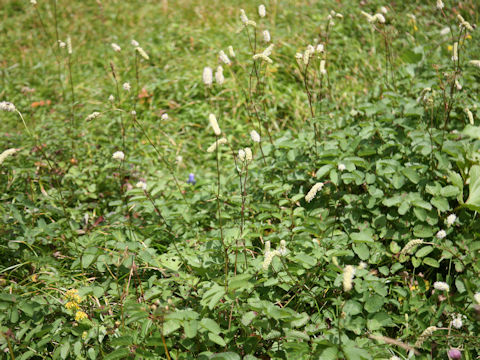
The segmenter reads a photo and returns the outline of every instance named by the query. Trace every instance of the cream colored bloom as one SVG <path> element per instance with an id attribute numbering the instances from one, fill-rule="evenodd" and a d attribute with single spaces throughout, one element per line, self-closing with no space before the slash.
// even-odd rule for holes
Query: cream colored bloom
<path id="1" fill-rule="evenodd" d="M 423 240 L 421 239 L 413 239 L 415 240 L 410 240 L 404 247 L 401 251 L 400 254 L 405 255 L 409 253 L 412 248 L 423 243 Z"/>
<path id="2" fill-rule="evenodd" d="M 121 47 L 119 45 L 115 43 L 111 43 L 111 46 L 115 52 L 119 52 L 121 51 Z"/>
<path id="3" fill-rule="evenodd" d="M 469 61 L 470 65 L 472 65 L 476 67 L 479 67 L 480 69 L 480 60 L 471 60 Z"/>
<path id="4" fill-rule="evenodd" d="M 474 299 L 477 304 L 480 305 L 480 292 L 478 292 L 474 294 Z"/>
<path id="5" fill-rule="evenodd" d="M 474 125 L 474 120 L 472 112 L 467 108 L 466 107 L 465 111 L 467 114 L 469 121 L 471 125 Z"/>
<path id="6" fill-rule="evenodd" d="M 320 65 L 320 73 L 324 75 L 327 73 L 326 68 L 326 62 L 325 60 L 321 60 Z"/>
<path id="7" fill-rule="evenodd" d="M 436 290 L 449 292 L 450 287 L 449 286 L 446 282 L 437 281 L 436 283 L 435 281 L 433 285 Z"/>
<path id="8" fill-rule="evenodd" d="M 148 55 L 144 50 L 144 49 L 138 46 L 134 49 L 140 54 L 140 56 L 146 60 L 149 60 L 149 56 Z"/>
<path id="9" fill-rule="evenodd" d="M 102 115 L 101 114 L 100 112 L 94 112 L 92 113 L 86 117 L 85 121 L 87 121 L 87 122 L 97 118 Z"/>
<path id="10" fill-rule="evenodd" d="M 218 66 L 216 71 L 215 76 L 216 82 L 220 85 L 222 85 L 223 84 L 225 79 L 223 73 L 223 68 L 222 66 Z"/>
<path id="11" fill-rule="evenodd" d="M 355 273 L 355 268 L 351 265 L 347 265 L 343 270 L 343 288 L 345 292 L 347 292 L 351 290 L 353 285 L 353 280 Z"/>
<path id="12" fill-rule="evenodd" d="M 253 142 L 260 143 L 261 140 L 260 136 L 257 131 L 253 130 L 250 133 L 251 138 Z"/>
<path id="13" fill-rule="evenodd" d="M 241 162 L 245 162 L 246 153 L 245 152 L 243 149 L 240 149 L 238 152 L 238 157 Z"/>
<path id="14" fill-rule="evenodd" d="M 228 57 L 222 49 L 219 53 L 219 59 L 224 63 L 227 65 L 230 65 L 231 63 L 230 59 Z"/>
<path id="15" fill-rule="evenodd" d="M 305 199 L 307 202 L 311 202 L 315 197 L 318 191 L 319 191 L 323 188 L 324 184 L 325 183 L 318 182 L 312 187 L 305 197 Z"/>
<path id="16" fill-rule="evenodd" d="M 458 42 L 455 42 L 453 46 L 453 52 L 452 61 L 458 61 Z"/>
<path id="17" fill-rule="evenodd" d="M 260 6 L 259 4 L 258 12 L 260 17 L 262 17 L 262 18 L 266 16 L 266 10 L 265 5 L 261 4 Z"/>
<path id="18" fill-rule="evenodd" d="M 415 348 L 416 346 L 417 348 L 421 346 L 425 340 L 433 334 L 433 332 L 437 331 L 439 329 L 435 326 L 430 326 L 422 332 L 422 333 L 417 340 L 415 344 Z"/>
<path id="19" fill-rule="evenodd" d="M 129 92 L 131 89 L 131 85 L 127 82 L 125 82 L 122 86 L 125 91 Z"/>
<path id="20" fill-rule="evenodd" d="M 227 143 L 227 139 L 225 138 L 220 138 L 211 145 L 207 150 L 208 153 L 211 153 L 215 151 L 219 145 L 225 144 Z"/>
<path id="21" fill-rule="evenodd" d="M 240 18 L 241 20 L 244 25 L 248 25 L 249 20 L 245 13 L 244 9 L 240 9 Z"/>
<path id="22" fill-rule="evenodd" d="M 5 159 L 14 154 L 21 149 L 11 148 L 4 151 L 0 154 L 0 166 L 5 160 Z"/>
<path id="23" fill-rule="evenodd" d="M 253 155 L 251 150 L 248 146 L 246 149 L 245 147 L 245 158 L 247 162 L 251 162 L 253 158 Z"/>
<path id="24" fill-rule="evenodd" d="M 228 49 L 227 49 L 230 56 L 230 57 L 235 58 L 235 53 L 233 47 L 234 46 L 228 46 Z"/>
<path id="25" fill-rule="evenodd" d="M 146 190 L 147 189 L 147 185 L 146 182 L 142 181 L 140 181 L 136 183 L 136 187 L 142 189 L 142 190 Z"/>
<path id="26" fill-rule="evenodd" d="M 346 167 L 343 163 L 339 163 L 341 164 L 338 164 L 338 170 L 343 172 L 346 168 Z"/>
<path id="27" fill-rule="evenodd" d="M 4 101 L 0 102 L 0 110 L 2 110 L 8 112 L 12 112 L 16 111 L 16 108 L 14 104 L 10 102 L 9 102 Z"/>
<path id="28" fill-rule="evenodd" d="M 161 115 L 161 119 L 164 120 L 164 121 L 169 119 L 169 117 L 168 113 L 164 113 Z"/>
<path id="29" fill-rule="evenodd" d="M 436 4 L 436 8 L 439 10 L 442 10 L 444 8 L 444 4 L 442 0 L 437 0 Z"/>
<path id="30" fill-rule="evenodd" d="M 113 159 L 123 161 L 125 157 L 124 153 L 121 151 L 117 151 L 113 153 L 112 157 Z"/>
<path id="31" fill-rule="evenodd" d="M 212 85 L 213 81 L 213 73 L 211 68 L 209 67 L 205 67 L 203 71 L 203 80 L 204 84 L 208 86 Z"/>
<path id="32" fill-rule="evenodd" d="M 209 121 L 210 125 L 212 128 L 216 136 L 222 135 L 221 134 L 221 130 L 219 126 L 215 115 L 211 113 L 210 115 L 209 113 Z"/>
<path id="33" fill-rule="evenodd" d="M 268 30 L 264 30 L 263 32 L 263 36 L 264 42 L 268 43 L 269 42 L 271 41 L 271 37 L 269 32 Z"/>
<path id="34" fill-rule="evenodd" d="M 66 40 L 67 50 L 68 54 L 71 55 L 73 53 L 72 44 L 70 36 L 69 37 L 68 36 Z"/>
<path id="35" fill-rule="evenodd" d="M 138 47 L 139 45 L 139 43 L 134 39 L 131 40 L 131 45 L 135 47 Z"/>

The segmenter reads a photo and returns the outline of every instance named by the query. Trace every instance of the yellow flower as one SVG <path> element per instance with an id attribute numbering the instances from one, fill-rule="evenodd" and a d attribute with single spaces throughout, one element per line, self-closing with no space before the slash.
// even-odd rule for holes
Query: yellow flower
<path id="1" fill-rule="evenodd" d="M 465 38 L 466 39 L 468 40 L 472 38 L 473 37 L 469 34 L 467 34 Z"/>
<path id="2" fill-rule="evenodd" d="M 453 50 L 453 46 L 452 45 L 448 45 L 447 48 L 448 51 L 452 51 Z"/>
<path id="3" fill-rule="evenodd" d="M 75 302 L 74 301 L 70 301 L 66 303 L 65 306 L 68 310 L 77 310 L 79 309 L 79 305 Z"/>
<path id="4" fill-rule="evenodd" d="M 88 318 L 88 315 L 84 312 L 80 310 L 78 311 L 77 312 L 75 316 L 75 320 L 79 322 L 83 320 Z"/>
<path id="5" fill-rule="evenodd" d="M 65 297 L 68 300 L 74 302 L 78 304 L 82 302 L 82 298 L 78 295 L 78 290 L 76 289 L 71 289 L 66 292 Z"/>
<path id="6" fill-rule="evenodd" d="M 87 331 L 84 331 L 82 334 L 82 338 L 84 341 L 87 337 Z"/>

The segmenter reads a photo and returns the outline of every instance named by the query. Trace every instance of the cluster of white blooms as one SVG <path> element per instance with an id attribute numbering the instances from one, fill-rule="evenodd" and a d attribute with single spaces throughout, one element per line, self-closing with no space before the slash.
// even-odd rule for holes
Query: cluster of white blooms
<path id="1" fill-rule="evenodd" d="M 14 154 L 21 149 L 12 148 L 4 151 L 0 154 L 0 164 L 2 164 L 3 163 L 5 159 Z"/>
<path id="2" fill-rule="evenodd" d="M 102 114 L 99 112 L 94 112 L 92 113 L 86 117 L 85 121 L 87 121 L 87 122 L 97 118 Z"/>
<path id="3" fill-rule="evenodd" d="M 215 151 L 219 145 L 225 144 L 227 143 L 227 139 L 225 138 L 220 138 L 211 145 L 207 150 L 208 153 L 211 153 Z"/>
<path id="4" fill-rule="evenodd" d="M 337 13 L 333 10 L 331 10 L 329 15 L 327 17 L 328 22 L 329 26 L 334 26 L 335 24 L 336 23 L 332 20 L 336 17 L 337 18 L 343 19 L 343 15 L 341 13 Z"/>
<path id="5" fill-rule="evenodd" d="M 135 110 L 132 110 L 131 113 L 132 116 L 136 116 L 137 114 Z"/>
<path id="6" fill-rule="evenodd" d="M 111 43 L 111 46 L 115 52 L 119 52 L 121 51 L 121 47 L 119 45 L 115 43 Z"/>
<path id="7" fill-rule="evenodd" d="M 222 66 L 218 66 L 216 71 L 215 76 L 216 82 L 220 85 L 222 85 L 224 83 L 225 79 L 223 73 L 223 68 Z"/>
<path id="8" fill-rule="evenodd" d="M 240 17 L 241 21 L 245 27 L 249 25 L 256 27 L 256 23 L 253 21 L 249 20 L 245 13 L 244 9 L 240 9 Z"/>
<path id="9" fill-rule="evenodd" d="M 436 7 L 438 10 L 442 10 L 444 8 L 444 4 L 442 0 L 437 0 L 436 3 Z"/>
<path id="10" fill-rule="evenodd" d="M 271 39 L 270 32 L 268 30 L 264 30 L 263 32 L 263 36 L 264 42 L 266 42 L 267 43 L 271 41 Z"/>
<path id="11" fill-rule="evenodd" d="M 149 60 L 149 56 L 148 55 L 144 50 L 144 49 L 138 46 L 134 49 L 140 54 L 140 56 L 146 60 Z"/>
<path id="12" fill-rule="evenodd" d="M 263 18 L 264 17 L 266 16 L 266 10 L 265 5 L 261 4 L 260 6 L 259 4 L 258 10 L 259 16 Z"/>
<path id="13" fill-rule="evenodd" d="M 131 40 L 131 45 L 135 47 L 138 47 L 139 45 L 139 43 L 134 39 Z"/>
<path id="14" fill-rule="evenodd" d="M 450 226 L 454 224 L 457 218 L 455 214 L 450 214 L 447 218 L 447 225 Z"/>
<path id="15" fill-rule="evenodd" d="M 476 67 L 479 67 L 480 69 L 480 60 L 471 60 L 469 61 L 470 65 L 472 65 Z"/>
<path id="16" fill-rule="evenodd" d="M 122 85 L 122 86 L 125 91 L 129 92 L 131 90 L 131 86 L 130 83 L 126 82 Z"/>
<path id="17" fill-rule="evenodd" d="M 230 57 L 235 58 L 235 53 L 233 47 L 234 46 L 228 46 L 228 48 L 227 49 L 230 56 Z"/>
<path id="18" fill-rule="evenodd" d="M 339 163 L 341 164 L 338 164 L 338 170 L 343 172 L 346 168 L 346 167 L 343 163 Z"/>
<path id="19" fill-rule="evenodd" d="M 471 109 L 466 108 L 465 111 L 469 120 L 470 124 L 473 125 L 474 125 L 474 121 L 473 114 L 470 110 Z"/>
<path id="20" fill-rule="evenodd" d="M 480 292 L 478 292 L 474 294 L 474 299 L 477 304 L 480 305 Z"/>
<path id="21" fill-rule="evenodd" d="M 117 151 L 113 153 L 112 157 L 113 159 L 123 161 L 125 157 L 124 153 L 121 151 Z"/>
<path id="22" fill-rule="evenodd" d="M 459 13 L 457 16 L 457 17 L 460 23 L 460 28 L 464 28 L 468 30 L 469 31 L 474 31 L 474 29 L 471 24 L 464 19 Z"/>
<path id="23" fill-rule="evenodd" d="M 387 14 L 388 12 L 388 11 L 387 7 L 383 6 L 380 8 L 380 12 L 384 14 Z"/>
<path id="24" fill-rule="evenodd" d="M 66 43 L 60 40 L 58 40 L 58 44 L 59 48 L 64 48 L 66 47 Z"/>
<path id="25" fill-rule="evenodd" d="M 13 112 L 16 111 L 16 108 L 14 104 L 10 102 L 3 101 L 1 102 L 0 103 L 0 110 L 9 112 Z"/>
<path id="26" fill-rule="evenodd" d="M 458 61 L 458 42 L 455 42 L 453 46 L 453 52 L 452 61 Z"/>
<path id="27" fill-rule="evenodd" d="M 397 357 L 399 356 L 394 355 L 388 360 L 401 360 L 401 358 Z"/>
<path id="28" fill-rule="evenodd" d="M 219 53 L 219 57 L 220 61 L 227 65 L 230 65 L 231 63 L 231 62 L 229 58 L 222 49 Z"/>
<path id="29" fill-rule="evenodd" d="M 163 113 L 161 116 L 161 119 L 164 120 L 168 120 L 169 119 L 169 115 L 167 113 Z"/>
<path id="30" fill-rule="evenodd" d="M 37 1 L 35 0 L 30 0 L 31 5 L 35 5 L 33 6 L 37 5 Z"/>
<path id="31" fill-rule="evenodd" d="M 449 27 L 447 27 L 443 28 L 440 32 L 440 35 L 443 35 L 444 36 L 450 33 L 450 31 L 451 31 Z"/>
<path id="32" fill-rule="evenodd" d="M 243 164 L 243 162 L 247 162 L 248 163 L 252 161 L 253 157 L 253 155 L 251 149 L 248 147 L 244 149 L 240 149 L 238 152 L 238 158 Z"/>
<path id="33" fill-rule="evenodd" d="M 221 134 L 221 130 L 218 123 L 215 115 L 211 113 L 210 115 L 209 113 L 209 121 L 210 125 L 212 128 L 216 136 L 222 135 Z"/>
<path id="34" fill-rule="evenodd" d="M 315 47 L 311 45 L 308 45 L 306 49 L 303 53 L 299 52 L 295 53 L 295 58 L 298 60 L 303 60 L 304 65 L 308 65 L 309 62 L 312 57 L 317 53 L 323 53 L 324 51 L 324 46 L 323 44 L 319 44 Z"/>
<path id="35" fill-rule="evenodd" d="M 326 65 L 326 62 L 323 58 L 320 63 L 320 73 L 324 75 L 327 73 L 325 65 Z"/>
<path id="36" fill-rule="evenodd" d="M 355 268 L 351 265 L 347 265 L 343 270 L 343 288 L 346 293 L 352 289 L 354 274 L 355 276 Z"/>
<path id="37" fill-rule="evenodd" d="M 311 202 L 315 197 L 318 191 L 319 191 L 323 188 L 324 184 L 325 183 L 319 182 L 312 187 L 305 197 L 305 199 L 307 202 Z"/>
<path id="38" fill-rule="evenodd" d="M 445 230 L 441 230 L 437 232 L 436 236 L 438 239 L 442 239 L 446 237 L 446 235 L 447 235 Z"/>
<path id="39" fill-rule="evenodd" d="M 461 314 L 452 314 L 453 320 L 452 319 L 451 324 L 454 328 L 458 329 L 461 329 L 463 325 L 462 316 Z"/>
<path id="40" fill-rule="evenodd" d="M 382 24 L 386 22 L 386 20 L 383 14 L 379 13 L 372 15 L 363 11 L 360 13 L 366 17 L 368 22 L 373 24 L 377 22 L 382 23 Z"/>
<path id="41" fill-rule="evenodd" d="M 436 281 L 438 282 L 434 282 L 433 286 L 436 290 L 449 292 L 450 287 L 449 286 L 446 282 Z"/>
<path id="42" fill-rule="evenodd" d="M 255 60 L 257 59 L 261 59 L 269 63 L 273 63 L 273 62 L 270 57 L 271 54 L 274 46 L 274 44 L 271 44 L 261 53 L 253 55 L 253 59 Z"/>
<path id="43" fill-rule="evenodd" d="M 257 131 L 253 130 L 250 133 L 251 138 L 253 142 L 260 143 L 261 139 L 259 133 Z"/>
<path id="44" fill-rule="evenodd" d="M 421 347 L 421 346 L 426 339 L 433 334 L 433 332 L 437 331 L 439 329 L 435 326 L 430 326 L 422 332 L 422 333 L 417 340 L 415 344 L 415 347 Z"/>
<path id="45" fill-rule="evenodd" d="M 415 240 L 410 240 L 404 247 L 401 251 L 400 253 L 401 255 L 405 255 L 409 253 L 412 248 L 423 243 L 423 240 L 421 239 L 413 239 Z"/>
<path id="46" fill-rule="evenodd" d="M 209 67 L 205 67 L 203 71 L 203 80 L 204 84 L 208 86 L 212 85 L 213 81 L 213 73 L 211 68 Z"/>
<path id="47" fill-rule="evenodd" d="M 146 182 L 142 181 L 140 181 L 136 183 L 136 187 L 141 189 L 145 191 L 147 189 L 147 185 Z"/>
<path id="48" fill-rule="evenodd" d="M 286 241 L 281 239 L 279 247 L 275 250 L 272 251 L 270 241 L 266 241 L 265 244 L 264 256 L 263 269 L 266 271 L 269 267 L 275 256 L 284 256 L 287 254 Z"/>
<path id="49" fill-rule="evenodd" d="M 110 102 L 114 102 L 115 100 L 115 96 L 114 98 L 113 94 L 109 94 L 111 95 L 108 97 L 108 99 Z"/>
<path id="50" fill-rule="evenodd" d="M 67 50 L 67 51 L 70 56 L 73 52 L 71 38 L 69 37 L 68 36 L 66 40 Z"/>

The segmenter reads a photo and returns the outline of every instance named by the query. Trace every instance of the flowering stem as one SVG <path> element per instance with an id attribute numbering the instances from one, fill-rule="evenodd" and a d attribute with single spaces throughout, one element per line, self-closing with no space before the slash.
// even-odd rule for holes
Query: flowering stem
<path id="1" fill-rule="evenodd" d="M 220 196 L 221 183 L 220 176 L 219 153 L 219 148 L 218 141 L 220 136 L 216 135 L 216 140 L 217 144 L 216 149 L 216 153 L 217 175 L 217 192 L 216 196 L 217 202 L 217 207 L 219 222 L 220 233 L 221 241 L 224 253 L 225 263 L 224 267 L 225 277 L 225 291 L 228 292 L 228 249 L 224 241 L 223 233 L 223 229 L 221 213 Z"/>

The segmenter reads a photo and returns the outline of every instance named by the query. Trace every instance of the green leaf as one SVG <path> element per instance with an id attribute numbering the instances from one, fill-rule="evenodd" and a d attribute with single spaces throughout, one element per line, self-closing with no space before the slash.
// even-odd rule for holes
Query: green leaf
<path id="1" fill-rule="evenodd" d="M 379 295 L 375 294 L 372 296 L 368 296 L 368 299 L 365 304 L 365 310 L 370 313 L 374 313 L 379 311 L 382 308 L 385 301 L 384 297 L 383 297 Z"/>
<path id="2" fill-rule="evenodd" d="M 121 336 L 117 338 L 113 338 L 110 343 L 113 346 L 127 346 L 132 344 L 133 343 L 133 339 L 132 336 L 128 335 L 124 335 L 126 336 Z"/>
<path id="3" fill-rule="evenodd" d="M 369 231 L 361 231 L 363 232 L 353 233 L 350 235 L 352 240 L 355 242 L 366 243 L 373 243 L 374 241 L 372 237 L 372 233 Z"/>
<path id="4" fill-rule="evenodd" d="M 226 343 L 223 338 L 218 335 L 211 332 L 209 332 L 208 335 L 209 339 L 213 342 L 223 347 L 224 346 L 226 346 Z M 240 358 L 237 354 L 238 358 L 239 360 Z"/>
<path id="5" fill-rule="evenodd" d="M 97 255 L 91 254 L 84 254 L 82 257 L 82 267 L 84 268 L 88 268 L 94 260 L 96 256 Z"/>
<path id="6" fill-rule="evenodd" d="M 129 349 L 125 348 L 121 348 L 116 350 L 115 350 L 109 354 L 104 357 L 104 360 L 125 359 L 128 358 L 128 357 L 130 353 Z"/>
<path id="7" fill-rule="evenodd" d="M 465 206 L 474 211 L 480 212 L 480 166 L 478 165 L 471 166 L 470 173 L 469 196 L 465 204 Z"/>
<path id="8" fill-rule="evenodd" d="M 427 256 L 424 260 L 423 258 L 423 263 L 432 267 L 437 268 L 440 266 L 439 262 L 436 260 L 432 258 L 428 257 Z"/>
<path id="9" fill-rule="evenodd" d="M 424 257 L 433 251 L 435 249 L 431 246 L 426 246 L 424 247 L 423 247 L 416 252 L 415 256 L 419 258 Z"/>
<path id="10" fill-rule="evenodd" d="M 198 321 L 196 320 L 185 321 L 184 326 L 185 336 L 188 338 L 193 338 L 197 335 L 198 327 Z"/>
<path id="11" fill-rule="evenodd" d="M 248 274 L 242 274 L 232 277 L 228 284 L 228 289 L 231 290 L 246 288 L 253 286 L 248 280 L 251 279 L 252 275 L 247 273 Z"/>
<path id="12" fill-rule="evenodd" d="M 218 353 L 213 355 L 208 359 L 213 360 L 239 360 L 241 359 L 239 355 L 233 352 L 224 352 L 222 353 Z"/>
<path id="13" fill-rule="evenodd" d="M 221 329 L 219 325 L 213 320 L 209 318 L 203 318 L 200 323 L 200 326 L 213 333 L 216 334 L 220 333 Z"/>

